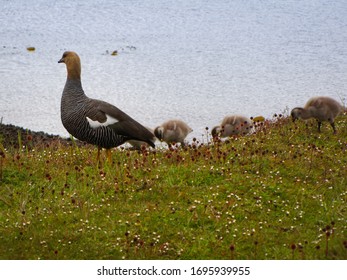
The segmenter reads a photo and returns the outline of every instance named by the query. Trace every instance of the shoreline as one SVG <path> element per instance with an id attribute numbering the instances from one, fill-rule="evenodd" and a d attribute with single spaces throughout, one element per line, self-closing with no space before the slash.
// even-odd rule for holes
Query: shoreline
<path id="1" fill-rule="evenodd" d="M 58 135 L 51 134 L 40 131 L 35 131 L 18 126 L 11 124 L 6 124 L 0 123 L 0 148 L 2 144 L 4 149 L 11 148 L 19 148 L 19 146 L 33 146 L 37 147 L 41 146 L 43 147 L 51 144 L 52 143 L 58 143 L 64 145 L 71 145 L 76 142 L 77 145 L 81 145 L 84 143 L 76 139 L 75 142 L 72 141 L 71 138 L 65 138 Z"/>

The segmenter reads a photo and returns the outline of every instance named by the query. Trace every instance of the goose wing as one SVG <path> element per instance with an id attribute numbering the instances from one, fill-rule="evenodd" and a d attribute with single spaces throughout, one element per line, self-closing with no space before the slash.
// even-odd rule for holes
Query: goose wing
<path id="1" fill-rule="evenodd" d="M 107 127 L 113 130 L 118 134 L 122 135 L 130 139 L 138 140 L 146 142 L 154 148 L 154 136 L 149 130 L 112 104 L 99 100 L 93 99 L 89 99 L 86 112 L 86 117 L 89 124 L 92 128 L 96 129 L 100 127 Z"/>

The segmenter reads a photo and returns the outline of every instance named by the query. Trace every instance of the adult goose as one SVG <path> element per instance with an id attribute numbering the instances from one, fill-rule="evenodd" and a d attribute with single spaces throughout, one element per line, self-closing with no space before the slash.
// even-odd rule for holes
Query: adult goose
<path id="1" fill-rule="evenodd" d="M 79 56 L 75 52 L 69 51 L 65 51 L 58 63 L 66 63 L 67 73 L 67 78 L 61 100 L 61 120 L 66 130 L 74 137 L 82 141 L 98 146 L 98 161 L 99 163 L 100 152 L 101 148 L 106 148 L 108 157 L 110 160 L 110 148 L 118 146 L 129 140 L 138 140 L 149 144 L 150 146 L 155 147 L 154 140 L 154 135 L 147 129 L 128 115 L 113 105 L 100 100 L 89 98 L 84 92 L 81 81 L 81 65 Z"/>

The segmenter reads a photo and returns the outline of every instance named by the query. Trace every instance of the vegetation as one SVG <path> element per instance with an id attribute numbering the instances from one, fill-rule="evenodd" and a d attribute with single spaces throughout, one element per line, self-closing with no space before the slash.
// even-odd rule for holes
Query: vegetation
<path id="1" fill-rule="evenodd" d="M 31 134 L 20 134 L 17 140 L 19 148 L 14 146 L 6 147 L 0 136 L 0 212 L 0 259 L 347 259 L 347 115 L 336 119 L 337 135 L 333 134 L 329 124 L 323 124 L 322 133 L 318 133 L 315 121 L 292 123 L 287 117 L 276 117 L 272 120 L 257 124 L 257 134 L 215 142 L 211 141 L 208 131 L 201 139 L 196 139 L 184 148 L 172 147 L 168 149 L 133 151 L 122 148 L 112 150 L 112 162 L 107 162 L 105 154 L 100 167 L 96 161 L 97 148 L 89 145 L 63 144 L 56 139 L 41 145 L 31 143 Z"/>

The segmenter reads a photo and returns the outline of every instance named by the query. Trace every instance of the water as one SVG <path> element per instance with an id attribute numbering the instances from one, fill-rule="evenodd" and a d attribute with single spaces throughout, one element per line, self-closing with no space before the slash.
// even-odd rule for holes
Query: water
<path id="1" fill-rule="evenodd" d="M 274 113 L 288 113 L 288 109 L 304 104 L 310 96 L 326 95 L 345 100 L 347 81 L 347 1 L 343 0 L 253 0 L 184 0 L 180 1 L 100 0 L 71 1 L 67 0 L 46 1 L 0 0 L 0 117 L 3 123 L 9 123 L 44 132 L 68 136 L 60 120 L 60 99 L 66 77 L 65 65 L 57 63 L 65 50 L 74 50 L 80 55 L 82 63 L 82 83 L 87 96 L 111 102 L 146 126 L 154 127 L 171 118 L 179 118 L 187 122 L 195 131 L 189 136 L 200 138 L 207 128 L 216 125 L 228 114 L 243 114 L 250 117 L 260 115 L 271 118 Z M 28 52 L 26 47 L 35 46 L 36 52 Z M 118 56 L 109 55 L 113 50 L 118 50 Z"/>

